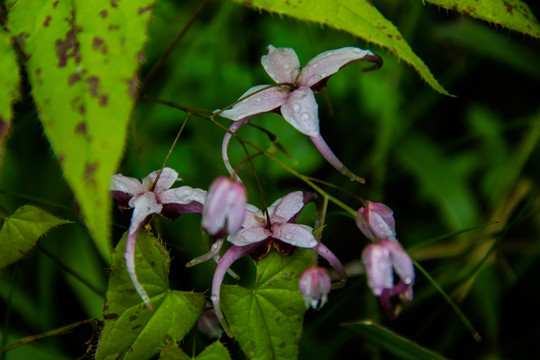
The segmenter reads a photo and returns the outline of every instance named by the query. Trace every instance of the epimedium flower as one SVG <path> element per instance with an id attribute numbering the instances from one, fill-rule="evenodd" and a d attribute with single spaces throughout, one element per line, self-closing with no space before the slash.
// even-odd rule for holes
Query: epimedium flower
<path id="1" fill-rule="evenodd" d="M 287 255 L 292 253 L 296 247 L 312 249 L 327 260 L 336 270 L 343 286 L 346 281 L 346 274 L 340 261 L 326 246 L 315 239 L 312 233 L 313 229 L 306 225 L 296 224 L 297 217 L 308 202 L 314 200 L 316 195 L 312 193 L 304 193 L 300 190 L 289 194 L 277 200 L 264 212 L 249 204 L 246 205 L 247 214 L 241 229 L 234 235 L 227 238 L 233 244 L 219 260 L 213 279 L 211 293 L 211 299 L 216 315 L 228 335 L 233 337 L 221 311 L 219 303 L 221 285 L 225 274 L 234 262 L 245 255 L 249 254 L 257 260 L 263 259 L 273 246 L 280 254 Z"/>
<path id="2" fill-rule="evenodd" d="M 366 201 L 364 206 L 357 210 L 356 223 L 361 232 L 372 241 L 362 252 L 362 260 L 366 272 L 368 285 L 389 317 L 394 318 L 397 314 L 391 303 L 390 299 L 397 295 L 405 302 L 412 301 L 412 287 L 415 277 L 414 265 L 410 257 L 396 239 L 395 222 L 392 210 L 384 204 Z M 394 279 L 394 272 L 399 278 L 397 284 Z"/>
<path id="3" fill-rule="evenodd" d="M 338 170 L 344 174 L 356 180 L 363 182 L 363 180 L 355 175 L 343 165 L 339 159 L 335 156 L 322 137 L 319 128 L 318 105 L 313 94 L 324 89 L 329 78 L 344 66 L 356 62 L 363 61 L 374 62 L 373 66 L 363 69 L 365 71 L 376 69 L 382 66 L 382 59 L 370 51 L 354 47 L 346 47 L 321 53 L 307 63 L 305 67 L 301 68 L 298 57 L 292 48 L 276 48 L 270 44 L 267 54 L 260 59 L 263 67 L 268 74 L 277 84 L 276 86 L 266 85 L 259 85 L 249 89 L 232 108 L 217 112 L 221 116 L 236 121 L 229 128 L 233 133 L 255 116 L 270 112 L 277 111 L 296 129 L 309 137 L 325 159 Z M 232 134 L 227 133 L 224 138 L 222 148 L 223 158 L 226 166 L 232 174 L 232 169 L 228 161 L 227 148 Z"/>
<path id="4" fill-rule="evenodd" d="M 399 295 L 401 299 L 407 302 L 412 300 L 412 287 L 415 277 L 414 266 L 412 260 L 399 243 L 394 240 L 384 240 L 380 242 L 371 244 L 363 250 L 362 259 L 365 268 L 369 286 L 375 296 L 377 296 L 382 307 L 389 317 L 394 317 L 397 315 L 389 299 L 394 296 Z M 398 274 L 399 280 L 396 284 L 394 280 L 394 273 Z"/>
<path id="5" fill-rule="evenodd" d="M 247 196 L 247 192 L 245 186 L 239 182 L 225 177 L 218 177 L 212 184 L 208 192 L 203 210 L 202 221 L 202 226 L 211 236 L 218 237 L 222 237 L 226 235 L 235 235 L 240 229 L 244 220 L 246 212 L 245 208 Z"/>
<path id="6" fill-rule="evenodd" d="M 331 289 L 331 279 L 328 271 L 324 268 L 317 266 L 306 268 L 302 274 L 299 281 L 299 288 L 305 302 L 306 308 L 312 307 L 314 309 L 321 309 L 327 301 L 328 295 Z"/>
<path id="7" fill-rule="evenodd" d="M 168 220 L 172 221 L 182 214 L 191 213 L 201 213 L 206 195 L 206 191 L 186 186 L 170 189 L 178 177 L 178 173 L 173 169 L 166 167 L 159 171 L 154 171 L 140 181 L 135 178 L 124 176 L 120 174 L 113 175 L 110 190 L 111 194 L 117 201 L 121 209 L 133 208 L 127 239 L 124 257 L 129 275 L 137 292 L 147 307 L 151 309 L 152 305 L 148 296 L 142 285 L 138 281 L 135 268 L 135 248 L 137 236 L 140 230 L 150 219 L 152 215 L 159 214 Z"/>
<path id="8" fill-rule="evenodd" d="M 377 239 L 385 240 L 386 239 L 396 239 L 395 225 L 395 221 L 392 210 L 384 204 L 380 203 L 375 203 L 370 201 L 366 201 L 364 206 L 357 210 L 358 215 L 355 218 L 357 226 L 366 237 L 373 241 Z"/>

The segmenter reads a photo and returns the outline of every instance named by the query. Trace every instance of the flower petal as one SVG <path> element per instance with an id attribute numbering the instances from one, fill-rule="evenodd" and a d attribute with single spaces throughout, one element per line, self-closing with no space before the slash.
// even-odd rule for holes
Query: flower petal
<path id="1" fill-rule="evenodd" d="M 228 240 L 232 243 L 237 246 L 244 246 L 256 243 L 266 239 L 272 235 L 271 231 L 263 227 L 262 226 L 252 227 L 253 228 L 242 229 L 237 233 L 233 236 L 229 236 Z"/>
<path id="2" fill-rule="evenodd" d="M 385 247 L 390 251 L 392 264 L 395 271 L 407 286 L 408 285 L 412 284 L 415 278 L 415 274 L 413 262 L 409 256 L 400 244 L 393 240 L 386 240 L 380 244 Z"/>
<path id="3" fill-rule="evenodd" d="M 291 245 L 304 248 L 312 248 L 316 246 L 318 242 L 314 237 L 312 233 L 313 229 L 310 227 L 305 225 L 289 223 L 277 223 L 272 225 L 272 231 L 273 237 Z"/>
<path id="4" fill-rule="evenodd" d="M 182 186 L 182 187 L 171 189 L 158 194 L 158 200 L 163 206 L 161 213 L 163 217 L 169 220 L 173 220 L 182 214 L 195 213 L 201 214 L 203 210 L 203 206 L 205 201 L 206 191 L 196 188 L 192 188 L 188 186 Z"/>
<path id="5" fill-rule="evenodd" d="M 178 178 L 178 173 L 174 170 L 165 166 L 162 171 L 158 180 L 153 190 L 154 192 L 158 193 L 166 190 L 170 188 L 175 182 Z M 151 173 L 143 179 L 143 186 L 146 190 L 150 190 L 155 181 L 156 178 L 160 170 L 158 170 Z"/>
<path id="6" fill-rule="evenodd" d="M 319 129 L 318 106 L 312 90 L 308 87 L 302 87 L 292 92 L 286 102 L 281 107 L 281 112 L 286 121 L 290 123 L 295 128 L 304 134 L 310 136 L 314 136 L 319 134 Z"/>
<path id="7" fill-rule="evenodd" d="M 277 83 L 295 83 L 297 78 L 300 66 L 299 60 L 295 52 L 292 48 L 276 48 L 271 45 L 268 48 L 268 54 L 261 57 L 261 62 L 265 70 L 272 79 Z"/>
<path id="8" fill-rule="evenodd" d="M 268 209 L 269 214 L 271 222 L 273 223 L 277 222 L 282 223 L 288 222 L 290 219 L 301 211 L 305 205 L 303 199 L 304 201 L 304 195 L 302 191 L 295 191 L 275 201 Z"/>
<path id="9" fill-rule="evenodd" d="M 380 296 L 383 292 L 384 289 L 393 289 L 393 273 L 389 250 L 379 244 L 370 244 L 363 250 L 362 257 L 366 272 L 368 284 L 375 296 Z"/>
<path id="10" fill-rule="evenodd" d="M 134 208 L 130 224 L 129 231 L 130 234 L 138 230 L 144 222 L 149 215 L 154 214 L 159 214 L 162 208 L 162 205 L 157 203 L 154 192 L 147 192 L 142 195 L 130 201 L 130 205 Z"/>
<path id="11" fill-rule="evenodd" d="M 377 68 L 383 64 L 381 58 L 374 54 L 369 50 L 365 50 L 354 47 L 346 47 L 339 49 L 326 51 L 318 55 L 309 61 L 307 65 L 303 67 L 298 77 L 297 85 L 311 87 L 317 90 L 323 88 L 328 78 L 337 72 L 341 68 L 353 62 L 366 61 L 375 62 Z"/>
<path id="12" fill-rule="evenodd" d="M 265 90 L 261 90 L 270 85 L 259 85 L 251 88 L 240 97 L 240 99 L 245 98 L 245 99 L 235 104 L 231 109 L 225 110 L 218 114 L 221 116 L 235 121 L 269 112 L 277 108 L 283 104 L 289 96 L 290 92 L 289 88 L 285 86 L 278 86 L 269 88 Z"/>
<path id="13" fill-rule="evenodd" d="M 143 194 L 145 190 L 141 184 L 137 179 L 130 177 L 124 176 L 120 174 L 112 175 L 112 178 L 109 190 L 111 191 L 111 195 L 116 199 L 120 208 L 129 208 L 129 202 L 132 197 Z"/>

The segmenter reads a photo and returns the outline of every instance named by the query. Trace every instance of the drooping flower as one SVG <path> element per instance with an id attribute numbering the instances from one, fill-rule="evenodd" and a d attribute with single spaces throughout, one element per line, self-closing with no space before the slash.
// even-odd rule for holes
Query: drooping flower
<path id="1" fill-rule="evenodd" d="M 362 254 L 362 260 L 364 264 L 368 281 L 368 285 L 375 296 L 377 296 L 382 307 L 390 318 L 397 315 L 390 302 L 390 298 L 399 294 L 405 302 L 412 300 L 412 287 L 415 277 L 414 265 L 411 259 L 400 244 L 395 240 L 383 240 L 383 241 L 371 244 L 366 247 Z M 396 284 L 394 278 L 394 272 L 400 279 Z"/>
<path id="2" fill-rule="evenodd" d="M 366 201 L 366 205 L 357 210 L 358 215 L 355 219 L 358 227 L 364 235 L 372 241 L 378 240 L 396 239 L 395 226 L 395 221 L 392 210 L 384 204 L 380 203 L 375 203 L 370 201 Z"/>
<path id="3" fill-rule="evenodd" d="M 211 235 L 215 237 L 222 237 L 236 234 L 240 229 L 244 220 L 246 212 L 245 208 L 247 195 L 245 186 L 239 182 L 231 180 L 225 177 L 218 177 L 212 184 L 208 192 L 203 210 L 202 223 L 202 227 Z"/>
<path id="4" fill-rule="evenodd" d="M 327 260 L 336 270 L 343 286 L 346 281 L 346 274 L 340 261 L 326 246 L 315 239 L 312 233 L 313 229 L 306 225 L 296 224 L 297 217 L 308 202 L 314 200 L 315 194 L 296 191 L 274 202 L 265 213 L 253 206 L 248 204 L 246 217 L 240 231 L 235 235 L 229 236 L 228 240 L 233 244 L 218 261 L 218 265 L 215 271 L 212 284 L 211 297 L 215 312 L 227 334 L 232 335 L 221 311 L 219 302 L 221 285 L 225 274 L 234 262 L 245 255 L 249 254 L 257 260 L 262 259 L 273 247 L 284 256 L 292 253 L 296 247 L 308 248 L 312 249 Z"/>
<path id="5" fill-rule="evenodd" d="M 325 159 L 338 170 L 344 174 L 356 180 L 363 181 L 344 166 L 339 159 L 335 156 L 322 137 L 319 128 L 318 106 L 313 93 L 324 89 L 329 78 L 341 68 L 351 63 L 365 61 L 376 63 L 363 71 L 376 69 L 382 66 L 382 59 L 370 51 L 354 47 L 346 47 L 339 49 L 326 51 L 313 58 L 305 67 L 300 68 L 299 60 L 294 50 L 290 48 L 276 48 L 270 44 L 268 48 L 268 54 L 262 57 L 261 62 L 268 75 L 278 84 L 277 86 L 261 85 L 250 88 L 231 109 L 217 113 L 236 122 L 231 125 L 230 129 L 233 133 L 241 126 L 257 115 L 277 111 L 295 128 L 309 137 Z M 232 174 L 232 169 L 228 160 L 227 149 L 231 136 L 228 132 L 224 137 L 222 149 L 223 157 L 226 166 Z"/>
<path id="6" fill-rule="evenodd" d="M 178 177 L 178 173 L 172 169 L 166 167 L 161 171 L 154 171 L 140 181 L 137 179 L 119 174 L 113 175 L 110 187 L 111 194 L 117 201 L 121 209 L 133 208 L 126 245 L 126 250 L 124 255 L 128 272 L 135 288 L 147 307 L 152 308 L 150 300 L 146 292 L 138 280 L 135 269 L 135 251 L 136 239 L 141 227 L 147 223 L 153 214 L 159 214 L 168 220 L 173 220 L 182 214 L 191 213 L 201 213 L 206 195 L 206 191 L 186 186 L 170 189 Z"/>
<path id="7" fill-rule="evenodd" d="M 327 301 L 327 297 L 331 289 L 331 280 L 328 272 L 325 268 L 314 266 L 306 269 L 302 274 L 299 281 L 299 288 L 305 302 L 306 308 L 312 307 L 314 309 L 321 309 Z"/>

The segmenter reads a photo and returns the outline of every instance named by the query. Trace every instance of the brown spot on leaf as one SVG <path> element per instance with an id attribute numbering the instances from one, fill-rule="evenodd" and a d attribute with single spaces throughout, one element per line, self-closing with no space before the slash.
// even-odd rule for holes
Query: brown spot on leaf
<path id="1" fill-rule="evenodd" d="M 59 153 L 58 152 L 57 157 L 59 162 L 61 165 L 64 161 L 65 160 L 65 156 L 63 154 Z"/>
<path id="2" fill-rule="evenodd" d="M 513 6 L 509 3 L 507 1 L 503 1 L 504 5 L 506 6 L 507 10 L 508 13 L 511 14 L 513 13 Z"/>
<path id="3" fill-rule="evenodd" d="M 128 321 L 131 322 L 137 319 L 137 316 L 135 315 L 131 315 L 133 316 L 129 316 Z"/>
<path id="4" fill-rule="evenodd" d="M 110 31 L 115 30 L 119 30 L 120 26 L 121 25 L 115 25 L 111 24 L 108 26 L 108 30 Z"/>
<path id="5" fill-rule="evenodd" d="M 106 106 L 108 102 L 108 95 L 100 95 L 99 98 L 99 102 L 101 106 Z"/>
<path id="6" fill-rule="evenodd" d="M 138 92 L 139 83 L 137 74 L 135 73 L 133 77 L 125 81 L 128 83 L 128 95 L 129 95 L 131 99 L 136 99 Z"/>
<path id="7" fill-rule="evenodd" d="M 112 5 L 110 6 L 115 8 L 118 7 L 118 3 L 117 5 L 118 0 L 111 0 L 110 4 Z"/>
<path id="8" fill-rule="evenodd" d="M 15 39 L 17 43 L 21 49 L 24 49 L 26 44 L 25 45 L 25 40 L 29 38 L 30 35 L 24 32 L 20 32 L 15 38 Z M 29 57 L 30 56 L 26 57 L 29 58 Z"/>
<path id="9" fill-rule="evenodd" d="M 107 320 L 115 320 L 120 317 L 118 316 L 120 315 L 112 313 L 110 314 L 104 314 L 104 319 Z"/>
<path id="10" fill-rule="evenodd" d="M 398 35 L 396 35 L 396 40 L 402 40 L 402 37 Z"/>
<path id="11" fill-rule="evenodd" d="M 82 30 L 74 26 L 72 26 L 66 34 L 65 39 L 57 39 L 55 44 L 56 48 L 56 54 L 58 58 L 58 66 L 62 67 L 66 66 L 67 62 L 70 58 L 74 59 L 76 64 L 80 63 L 79 43 L 76 38 L 76 34 Z M 73 24 L 73 18 L 66 18 L 70 24 Z"/>
<path id="12" fill-rule="evenodd" d="M 132 330 L 135 330 L 142 327 L 142 325 L 140 324 L 138 325 L 137 325 L 133 327 L 132 326 Z"/>
<path id="13" fill-rule="evenodd" d="M 10 123 L 1 118 L 0 119 L 0 143 L 1 143 L 7 134 L 9 130 L 10 126 Z M 1 153 L 1 148 L 0 151 Z"/>
<path id="14" fill-rule="evenodd" d="M 87 81 L 89 85 L 89 90 L 90 94 L 94 97 L 97 97 L 98 95 L 99 82 L 99 78 L 95 76 L 90 76 L 87 80 Z"/>
<path id="15" fill-rule="evenodd" d="M 283 342 L 278 345 L 280 349 L 281 347 L 282 349 L 286 347 L 286 343 L 284 342 Z"/>
<path id="16" fill-rule="evenodd" d="M 95 36 L 93 39 L 92 48 L 95 51 L 99 51 L 104 54 L 106 54 L 108 51 L 107 45 L 105 44 L 103 39 L 99 37 Z"/>
<path id="17" fill-rule="evenodd" d="M 87 126 L 85 121 L 83 120 L 76 125 L 75 132 L 76 133 L 84 135 L 87 135 Z"/>
<path id="18" fill-rule="evenodd" d="M 99 12 L 99 14 L 103 19 L 107 17 L 108 15 L 108 14 L 107 10 L 103 10 Z"/>
<path id="19" fill-rule="evenodd" d="M 368 5 L 373 6 L 373 5 L 370 0 L 366 0 L 366 3 L 368 3 Z"/>
<path id="20" fill-rule="evenodd" d="M 391 39 L 394 37 L 390 34 L 387 34 L 387 36 Z"/>
<path id="21" fill-rule="evenodd" d="M 58 0 L 53 3 L 53 8 L 56 8 L 59 2 Z"/>
<path id="22" fill-rule="evenodd" d="M 40 75 L 41 71 L 42 71 L 42 69 L 38 67 L 38 68 L 35 69 L 35 73 L 36 75 Z"/>
<path id="23" fill-rule="evenodd" d="M 152 10 L 153 6 L 151 5 L 144 7 L 138 9 L 138 15 L 140 15 L 144 13 Z"/>
<path id="24" fill-rule="evenodd" d="M 84 176 L 84 180 L 87 185 L 96 186 L 95 173 L 98 167 L 98 163 L 86 163 L 85 165 Z"/>
<path id="25" fill-rule="evenodd" d="M 48 27 L 50 22 L 52 18 L 51 16 L 47 16 L 44 21 L 43 24 L 44 27 Z"/>

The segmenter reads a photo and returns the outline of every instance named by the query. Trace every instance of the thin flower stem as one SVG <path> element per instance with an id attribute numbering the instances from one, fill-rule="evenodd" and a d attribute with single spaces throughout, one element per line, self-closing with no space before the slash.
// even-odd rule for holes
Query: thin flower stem
<path id="1" fill-rule="evenodd" d="M 355 218 L 356 215 L 356 211 L 341 201 L 329 194 L 311 180 L 311 178 L 302 174 L 253 143 L 239 136 L 234 132 L 229 130 L 228 128 L 217 121 L 213 118 L 220 112 L 213 114 L 205 109 L 198 109 L 201 111 L 198 111 L 191 107 L 164 100 L 154 99 L 147 99 L 150 101 L 170 106 L 186 112 L 192 112 L 193 114 L 209 121 L 213 124 L 237 139 L 239 141 L 251 147 L 279 165 L 301 180 L 322 196 L 327 197 L 329 201 L 333 203 Z"/>
<path id="2" fill-rule="evenodd" d="M 150 81 L 161 67 L 166 59 L 170 54 L 174 48 L 193 24 L 204 8 L 208 2 L 208 0 L 204 0 L 177 36 L 165 51 L 151 69 L 145 77 L 141 84 L 139 88 L 138 95 L 139 96 L 143 93 L 147 86 Z"/>
<path id="3" fill-rule="evenodd" d="M 0 348 L 0 354 L 11 350 L 23 345 L 25 345 L 44 338 L 69 332 L 78 327 L 91 323 L 98 321 L 95 317 L 70 324 L 69 325 L 52 330 L 39 334 L 29 336 L 25 337 L 7 345 Z"/>
<path id="4" fill-rule="evenodd" d="M 428 280 L 437 290 L 450 306 L 464 325 L 468 330 L 475 341 L 479 342 L 481 341 L 481 337 L 472 324 L 461 310 L 458 305 L 454 302 L 446 292 L 429 274 L 416 260 L 412 259 L 415 266 Z"/>
<path id="5" fill-rule="evenodd" d="M 36 247 L 61 268 L 66 272 L 72 276 L 89 289 L 99 296 L 103 298 L 105 297 L 105 293 L 97 288 L 84 278 L 66 265 L 44 248 L 38 243 Z"/>
<path id="6" fill-rule="evenodd" d="M 188 121 L 192 115 L 192 113 L 188 112 L 184 121 L 179 131 L 178 132 L 176 137 L 159 171 L 151 187 L 150 191 L 153 191 L 159 178 L 171 155 L 173 150 L 177 144 L 182 133 Z"/>

